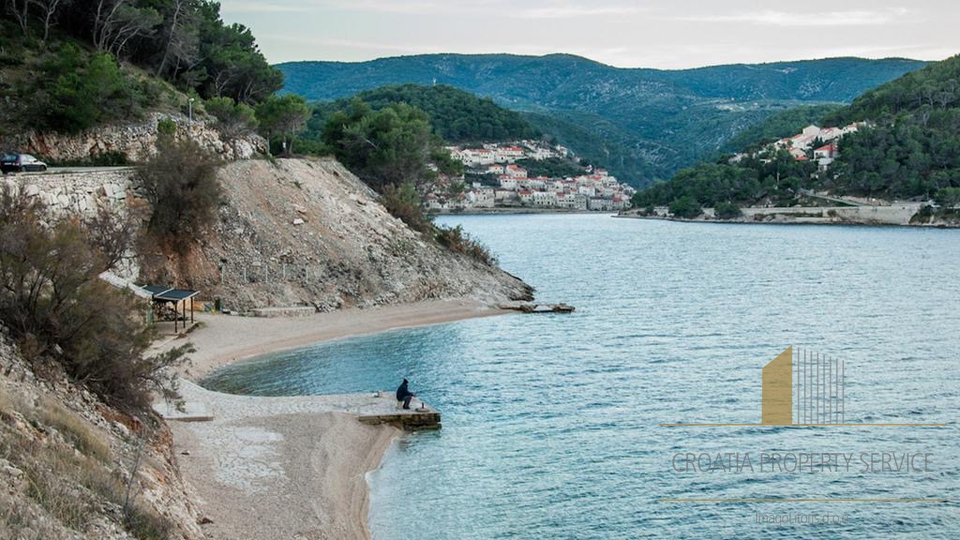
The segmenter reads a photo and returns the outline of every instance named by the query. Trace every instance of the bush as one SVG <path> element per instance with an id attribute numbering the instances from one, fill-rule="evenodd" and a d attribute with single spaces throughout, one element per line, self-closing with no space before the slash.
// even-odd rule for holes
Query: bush
<path id="1" fill-rule="evenodd" d="M 719 219 L 734 219 L 742 216 L 742 212 L 739 206 L 731 202 L 718 202 L 715 207 L 715 216 Z"/>
<path id="2" fill-rule="evenodd" d="M 40 126 L 69 133 L 80 132 L 103 121 L 138 116 L 146 102 L 146 97 L 137 82 L 126 76 L 113 56 L 106 53 L 88 54 L 75 44 L 65 44 L 41 66 L 36 86 L 31 88 L 29 96 L 22 96 L 34 104 L 32 108 Z"/>
<path id="3" fill-rule="evenodd" d="M 11 330 L 30 360 L 49 356 L 59 362 L 68 375 L 119 407 L 138 409 L 149 407 L 152 389 L 170 395 L 176 393 L 175 376 L 165 368 L 180 364 L 191 349 L 185 346 L 149 359 L 143 356 L 150 343 L 150 329 L 143 324 L 142 309 L 129 292 L 114 288 L 97 277 L 119 258 L 116 252 L 108 253 L 104 249 L 125 251 L 105 231 L 126 229 L 121 226 L 99 224 L 99 232 L 76 220 L 64 220 L 52 225 L 45 224 L 45 207 L 35 198 L 4 188 L 0 194 L 0 322 Z"/>
<path id="4" fill-rule="evenodd" d="M 227 137 L 235 137 L 251 133 L 257 129 L 258 123 L 254 109 L 245 103 L 237 103 L 229 97 L 215 97 L 205 102 L 205 110 L 217 119 L 217 129 Z"/>
<path id="5" fill-rule="evenodd" d="M 399 188 L 394 184 L 390 184 L 385 187 L 381 196 L 381 202 L 391 215 L 399 219 L 415 230 L 421 232 L 427 232 L 433 227 L 430 219 L 423 214 L 420 202 L 420 197 L 412 183 L 402 183 Z"/>
<path id="6" fill-rule="evenodd" d="M 169 140 L 175 136 L 178 128 L 177 123 L 171 118 L 166 117 L 158 120 L 157 128 L 158 138 Z"/>
<path id="7" fill-rule="evenodd" d="M 452 228 L 441 227 L 437 228 L 435 236 L 438 243 L 454 252 L 466 255 L 488 266 L 496 266 L 498 263 L 496 256 L 492 254 L 486 246 L 471 237 L 459 225 Z"/>
<path id="8" fill-rule="evenodd" d="M 675 217 L 690 219 L 697 217 L 702 213 L 702 208 L 699 202 L 688 194 L 679 198 L 670 203 L 669 210 Z"/>
<path id="9" fill-rule="evenodd" d="M 159 151 L 140 169 L 140 176 L 147 201 L 151 204 L 152 212 L 148 227 L 151 233 L 180 253 L 184 253 L 189 245 L 213 219 L 221 197 L 221 189 L 216 175 L 219 161 L 197 143 L 191 140 L 176 141 L 160 138 L 158 145 Z"/>

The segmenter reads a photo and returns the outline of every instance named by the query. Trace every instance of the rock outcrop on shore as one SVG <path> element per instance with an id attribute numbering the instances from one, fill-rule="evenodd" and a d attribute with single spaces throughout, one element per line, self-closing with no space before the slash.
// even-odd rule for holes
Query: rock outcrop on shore
<path id="1" fill-rule="evenodd" d="M 492 305 L 502 301 L 531 299 L 532 289 L 519 279 L 499 269 L 446 249 L 389 214 L 377 199 L 377 195 L 337 161 L 330 159 L 243 160 L 225 165 L 219 173 L 224 195 L 217 222 L 191 249 L 187 257 L 169 258 L 158 251 L 145 254 L 144 275 L 154 281 L 199 289 L 205 300 L 221 299 L 222 307 L 243 312 L 255 308 L 308 305 L 319 311 L 330 311 L 345 307 L 368 307 L 438 299 L 465 298 Z"/>

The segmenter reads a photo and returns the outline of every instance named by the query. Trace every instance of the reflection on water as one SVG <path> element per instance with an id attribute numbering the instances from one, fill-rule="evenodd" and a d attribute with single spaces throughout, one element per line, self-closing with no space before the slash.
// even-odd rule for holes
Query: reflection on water
<path id="1" fill-rule="evenodd" d="M 960 231 L 886 228 L 709 225 L 614 219 L 598 215 L 456 216 L 441 221 L 461 224 L 497 252 L 504 268 L 536 286 L 538 299 L 574 303 L 578 311 L 569 315 L 507 315 L 339 341 L 278 354 L 226 368 L 207 380 L 217 390 L 266 395 L 393 390 L 401 378 L 444 414 L 442 431 L 407 435 L 390 450 L 382 468 L 372 474 L 371 530 L 377 540 L 423 539 L 708 537 L 777 538 L 869 538 L 884 535 L 912 538 L 956 538 L 959 534 L 956 503 L 663 503 L 661 498 L 957 498 L 960 467 L 956 465 L 960 330 Z M 790 344 L 844 358 L 847 370 L 846 413 L 847 422 L 946 422 L 946 428 L 664 428 L 659 422 L 760 422 L 760 368 Z M 677 452 L 713 453 L 812 452 L 933 452 L 933 473 L 676 473 L 670 459 Z M 763 525 L 755 522 L 757 513 L 846 513 L 846 525 Z"/>

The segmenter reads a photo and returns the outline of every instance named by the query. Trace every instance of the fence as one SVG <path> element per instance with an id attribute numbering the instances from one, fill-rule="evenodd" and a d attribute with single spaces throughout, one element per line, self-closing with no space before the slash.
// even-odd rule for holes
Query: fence
<path id="1" fill-rule="evenodd" d="M 220 284 L 281 283 L 291 283 L 307 284 L 322 283 L 327 272 L 326 266 L 318 264 L 272 263 L 253 263 L 248 265 L 236 264 L 223 264 L 220 268 Z"/>

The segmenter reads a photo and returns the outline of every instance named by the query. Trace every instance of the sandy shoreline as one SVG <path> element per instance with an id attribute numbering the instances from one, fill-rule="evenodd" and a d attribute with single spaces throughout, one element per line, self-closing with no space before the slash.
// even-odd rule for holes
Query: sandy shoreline
<path id="1" fill-rule="evenodd" d="M 321 396 L 272 397 L 236 396 L 209 391 L 192 382 L 229 363 L 265 353 L 352 336 L 500 314 L 507 312 L 465 300 L 426 302 L 364 310 L 348 310 L 296 318 L 254 318 L 203 314 L 199 318 L 204 324 L 186 337 L 157 345 L 157 351 L 190 341 L 196 348 L 192 366 L 184 372 L 181 393 L 187 405 L 206 411 L 213 420 L 196 422 L 169 421 L 182 473 L 200 498 L 202 513 L 212 522 L 202 526 L 208 538 L 274 539 L 279 538 L 327 539 L 370 539 L 367 522 L 369 500 L 365 475 L 376 468 L 399 430 L 389 426 L 371 426 L 360 423 L 356 416 L 361 407 L 384 406 L 365 394 Z"/>

